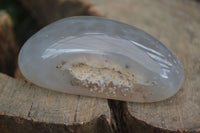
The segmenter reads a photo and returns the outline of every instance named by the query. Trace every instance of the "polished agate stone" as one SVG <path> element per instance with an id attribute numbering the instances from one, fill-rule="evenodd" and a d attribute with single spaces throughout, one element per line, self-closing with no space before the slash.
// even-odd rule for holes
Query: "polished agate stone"
<path id="1" fill-rule="evenodd" d="M 45 27 L 34 35 L 25 43 L 20 52 L 18 61 L 19 67 L 22 73 L 27 80 L 41 87 L 67 93 L 71 94 L 88 96 L 120 100 L 136 102 L 152 102 L 164 100 L 174 95 L 181 87 L 184 77 L 184 71 L 179 61 L 171 51 L 159 41 L 147 33 L 139 29 L 123 23 L 107 19 L 95 17 L 73 17 L 60 20 Z"/>

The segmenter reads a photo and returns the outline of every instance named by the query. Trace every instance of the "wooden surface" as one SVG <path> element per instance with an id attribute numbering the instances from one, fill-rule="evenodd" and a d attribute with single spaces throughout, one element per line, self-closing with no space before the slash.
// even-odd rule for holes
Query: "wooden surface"
<path id="1" fill-rule="evenodd" d="M 181 130 L 179 129 L 188 130 L 200 130 L 200 31 L 197 29 L 200 29 L 200 5 L 193 1 L 185 0 L 151 0 L 147 1 L 143 0 L 128 0 L 124 1 L 122 6 L 120 0 L 111 0 L 105 4 L 107 0 L 87 0 L 96 4 L 96 5 L 92 8 L 106 17 L 121 21 L 140 28 L 146 31 L 151 34 L 157 38 L 171 49 L 178 57 L 182 63 L 185 71 L 185 80 L 182 89 L 173 97 L 165 101 L 150 104 L 146 104 L 128 103 L 128 111 L 132 117 L 145 122 L 155 127 L 168 129 L 171 130 Z"/>
<path id="2" fill-rule="evenodd" d="M 6 12 L 2 11 L 0 11 L 0 72 L 6 73 L 11 76 L 13 76 L 16 67 L 17 51 L 18 50 L 16 45 L 14 36 L 13 31 L 13 27 L 12 22 L 9 16 Z"/>
<path id="3" fill-rule="evenodd" d="M 109 100 L 108 105 L 106 100 L 82 97 L 78 100 L 78 96 L 74 96 L 41 89 L 37 87 L 26 84 L 24 86 L 22 81 L 11 79 L 4 75 L 1 75 L 0 84 L 0 94 L 3 99 L 9 99 L 4 102 L 0 102 L 0 112 L 4 113 L 0 118 L 4 122 L 8 123 L 18 116 L 22 117 L 33 125 L 42 122 L 41 126 L 51 126 L 51 124 L 57 124 L 58 127 L 63 124 L 68 127 L 72 123 L 76 125 L 75 123 L 85 121 L 87 123 L 101 115 L 104 115 L 103 120 L 100 122 L 99 127 L 103 127 L 105 126 L 108 132 L 120 132 L 124 133 L 129 132 L 145 133 L 178 132 L 200 132 L 200 51 L 200 5 L 193 1 L 189 0 L 124 0 L 123 2 L 120 0 L 110 0 L 109 2 L 106 0 L 82 0 L 81 5 L 86 6 L 88 11 L 95 12 L 100 15 L 109 18 L 124 22 L 142 29 L 151 34 L 157 38 L 171 49 L 178 57 L 182 63 L 185 71 L 185 80 L 182 88 L 176 95 L 169 99 L 164 101 L 148 104 L 129 103 Z M 67 11 L 72 8 L 52 8 L 53 13 L 49 15 L 49 9 L 45 10 L 40 2 L 35 0 L 28 0 L 30 1 L 21 0 L 32 13 L 33 15 L 37 13 L 45 16 L 39 17 L 35 16 L 39 24 L 45 25 L 64 16 L 70 16 L 70 13 L 63 11 L 64 9 Z M 86 100 L 89 105 L 88 107 L 79 108 L 80 115 L 74 114 L 74 106 L 84 105 L 85 102 L 78 104 L 81 98 Z M 73 106 L 68 106 L 61 101 L 61 99 L 67 99 L 68 95 L 70 99 L 66 101 L 70 103 L 73 101 Z M 62 7 L 62 3 L 66 4 L 69 0 L 57 0 L 58 5 Z M 93 112 L 98 112 L 100 113 L 95 113 L 89 117 L 84 109 Z M 94 132 L 98 132 L 97 128 L 90 125 L 89 127 Z M 60 107 L 58 110 L 54 109 L 54 105 Z M 28 98 L 29 94 L 31 98 L 30 103 Z M 33 8 L 30 4 L 35 6 L 38 8 Z M 80 15 L 78 12 L 72 15 Z M 28 119 L 36 119 L 36 122 Z M 54 128 L 57 132 L 59 128 Z M 26 131 L 31 130 L 28 127 Z M 17 98 L 18 100 L 13 99 L 13 97 Z M 76 129 L 73 125 L 71 128 Z M 26 92 L 27 88 L 30 92 Z M 63 113 L 66 109 L 67 113 Z M 24 99 L 20 97 L 26 97 Z M 16 104 L 16 102 L 21 104 Z"/>
<path id="4" fill-rule="evenodd" d="M 93 132 L 98 129 L 98 132 L 112 132 L 108 123 L 110 118 L 109 108 L 107 104 L 107 100 L 103 99 L 94 98 L 78 96 L 65 94 L 47 90 L 25 82 L 23 81 L 17 80 L 2 74 L 0 74 L 0 131 L 12 133 L 13 130 L 16 133 L 26 133 L 30 132 L 33 133 L 35 132 L 46 133 L 46 131 L 54 133 L 50 128 L 54 128 L 56 132 L 64 133 L 77 131 L 78 132 Z M 47 125 L 46 129 L 40 131 L 39 129 L 44 126 Z M 62 132 L 58 129 L 63 128 Z M 40 125 L 38 126 L 32 126 L 33 125 Z M 37 124 L 41 122 L 41 125 Z"/>
<path id="5" fill-rule="evenodd" d="M 92 5 L 92 4 L 82 0 L 20 0 L 25 7 L 29 10 L 32 15 L 37 21 L 40 26 L 44 26 L 59 19 L 66 17 L 74 16 L 87 15 L 99 15 L 94 11 L 90 10 Z"/>

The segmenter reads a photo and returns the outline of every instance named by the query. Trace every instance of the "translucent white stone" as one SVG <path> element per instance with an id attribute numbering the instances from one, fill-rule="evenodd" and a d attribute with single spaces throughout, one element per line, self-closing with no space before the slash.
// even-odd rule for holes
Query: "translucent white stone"
<path id="1" fill-rule="evenodd" d="M 184 76 L 184 71 L 178 59 L 160 42 L 150 35 L 139 29 L 122 23 L 106 19 L 94 17 L 73 17 L 71 18 L 63 19 L 47 26 L 34 35 L 25 43 L 20 52 L 18 61 L 20 69 L 25 78 L 39 86 L 46 88 L 68 93 L 73 94 L 129 101 L 138 102 L 153 102 L 163 100 L 168 98 L 175 94 L 180 88 L 182 84 Z"/>

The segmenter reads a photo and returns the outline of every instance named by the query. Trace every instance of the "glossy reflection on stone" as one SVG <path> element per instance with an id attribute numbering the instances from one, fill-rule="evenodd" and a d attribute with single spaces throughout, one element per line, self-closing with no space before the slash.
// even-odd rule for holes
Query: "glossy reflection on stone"
<path id="1" fill-rule="evenodd" d="M 182 84 L 184 76 L 183 68 L 177 58 L 160 42 L 150 35 L 139 29 L 122 23 L 106 19 L 94 17 L 73 17 L 71 18 L 63 19 L 47 26 L 34 35 L 25 43 L 20 52 L 18 63 L 22 73 L 29 81 L 34 83 L 39 86 L 46 88 L 68 93 L 72 94 L 113 99 L 137 102 L 151 102 L 163 100 L 168 98 L 175 94 L 180 88 Z"/>

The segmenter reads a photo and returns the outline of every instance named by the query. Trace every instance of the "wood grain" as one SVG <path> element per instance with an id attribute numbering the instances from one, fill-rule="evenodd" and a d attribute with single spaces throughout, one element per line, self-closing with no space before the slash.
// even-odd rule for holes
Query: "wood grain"
<path id="1" fill-rule="evenodd" d="M 171 131 L 179 130 L 192 131 L 200 131 L 200 62 L 200 32 L 197 30 L 200 29 L 200 6 L 196 3 L 192 1 L 168 0 L 164 1 L 154 0 L 147 1 L 143 0 L 127 0 L 123 2 L 123 5 L 120 4 L 120 0 L 111 0 L 108 4 L 102 4 L 107 1 L 87 0 L 92 2 L 96 5 L 92 8 L 109 18 L 122 21 L 140 28 L 146 31 L 154 36 L 160 40 L 172 50 L 178 57 L 182 63 L 185 71 L 185 80 L 182 89 L 174 96 L 166 101 L 148 104 L 128 103 L 128 107 L 127 112 L 132 116 L 127 123 L 131 123 L 136 118 L 137 120 L 144 121 L 145 123 L 157 128 L 168 129 Z M 129 124 L 129 129 L 132 126 Z M 114 10 L 111 10 L 111 6 Z M 133 124 L 132 128 L 134 128 Z"/>
<path id="2" fill-rule="evenodd" d="M 98 128 L 103 126 L 106 127 L 98 131 L 106 132 L 110 132 L 110 129 L 108 121 L 110 116 L 109 109 L 107 104 L 107 100 L 104 99 L 85 97 L 65 94 L 52 91 L 42 88 L 36 86 L 25 82 L 21 80 L 16 80 L 12 78 L 2 74 L 0 74 L 0 120 L 0 130 L 3 131 L 9 130 L 9 132 L 13 131 L 15 128 L 8 124 L 14 122 L 10 119 L 14 119 L 15 124 L 20 128 L 17 130 L 26 133 L 34 127 L 30 126 L 35 124 L 42 123 L 42 127 L 48 123 L 50 123 L 56 126 L 61 126 L 63 129 L 66 125 L 68 128 L 72 128 L 71 132 L 78 131 L 91 131 L 96 133 Z M 31 132 L 39 131 L 39 127 L 36 129 Z M 26 127 L 26 130 L 22 130 L 20 127 Z M 47 128 L 44 132 L 51 129 Z M 62 131 L 64 132 L 68 131 L 67 129 Z M 29 124 L 25 123 L 27 120 Z M 59 132 L 58 128 L 56 131 Z"/>

